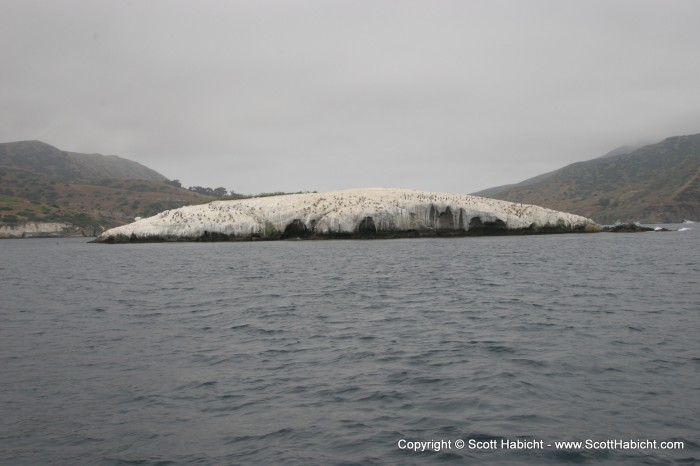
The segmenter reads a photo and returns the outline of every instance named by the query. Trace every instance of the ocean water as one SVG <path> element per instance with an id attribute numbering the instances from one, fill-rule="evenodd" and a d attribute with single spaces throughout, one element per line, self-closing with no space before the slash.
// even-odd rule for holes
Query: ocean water
<path id="1" fill-rule="evenodd" d="M 700 225 L 684 232 L 390 240 L 96 245 L 81 239 L 33 239 L 0 241 L 0 463 L 9 465 L 328 464 L 700 464 Z"/>

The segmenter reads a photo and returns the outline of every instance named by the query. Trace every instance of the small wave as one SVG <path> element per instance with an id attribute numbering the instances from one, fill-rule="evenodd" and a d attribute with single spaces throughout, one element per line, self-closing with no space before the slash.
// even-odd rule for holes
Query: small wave
<path id="1" fill-rule="evenodd" d="M 514 353 L 518 352 L 514 349 L 503 345 L 490 345 L 486 347 L 488 351 L 496 353 Z"/>
<path id="2" fill-rule="evenodd" d="M 89 444 L 94 443 L 105 442 L 105 439 L 101 438 L 98 438 L 86 437 L 84 438 L 76 439 L 69 442 L 67 444 L 71 446 L 77 446 Z"/>
<path id="3" fill-rule="evenodd" d="M 523 358 L 513 358 L 508 360 L 510 360 L 510 361 L 529 366 L 536 367 L 545 367 L 548 365 L 546 362 L 535 360 Z"/>
<path id="4" fill-rule="evenodd" d="M 177 391 L 184 391 L 196 389 L 205 387 L 209 387 L 217 384 L 217 381 L 209 381 L 201 382 L 197 381 L 193 382 L 179 386 L 174 389 Z"/>
<path id="5" fill-rule="evenodd" d="M 406 395 L 400 392 L 396 391 L 379 391 L 357 400 L 355 400 L 360 402 L 375 401 L 398 400 L 406 399 Z"/>
<path id="6" fill-rule="evenodd" d="M 104 458 L 101 462 L 101 464 L 119 466 L 131 465 L 148 466 L 165 466 L 177 464 L 177 462 L 166 460 L 140 459 L 130 459 L 108 458 Z"/>
<path id="7" fill-rule="evenodd" d="M 605 450 L 588 451 L 558 450 L 560 451 L 549 452 L 545 451 L 543 456 L 548 456 L 557 462 L 566 463 L 586 463 L 600 461 L 606 459 L 611 455 Z"/>

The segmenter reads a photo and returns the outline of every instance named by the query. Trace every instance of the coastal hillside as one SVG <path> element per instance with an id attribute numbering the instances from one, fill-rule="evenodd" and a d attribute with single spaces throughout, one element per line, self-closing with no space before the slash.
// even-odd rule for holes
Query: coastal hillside
<path id="1" fill-rule="evenodd" d="M 131 222 L 135 217 L 152 215 L 164 210 L 208 201 L 214 198 L 181 187 L 158 172 L 136 162 L 119 157 L 67 152 L 38 141 L 22 141 L 0 144 L 0 224 L 13 226 L 33 222 L 64 222 L 81 228 L 84 233 L 90 235 L 105 229 Z"/>
<path id="2" fill-rule="evenodd" d="M 596 159 L 575 163 L 555 171 L 537 176 L 516 184 L 487 189 L 474 194 L 515 202 L 529 203 L 588 217 L 601 224 L 610 224 L 619 221 L 650 223 L 672 223 L 700 219 L 700 134 L 668 138 L 658 143 L 638 148 L 629 147 L 616 150 Z"/>

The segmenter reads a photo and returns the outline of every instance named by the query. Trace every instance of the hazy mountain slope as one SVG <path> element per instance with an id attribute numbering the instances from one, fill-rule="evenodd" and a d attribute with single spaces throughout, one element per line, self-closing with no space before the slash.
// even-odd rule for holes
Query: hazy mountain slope
<path id="1" fill-rule="evenodd" d="M 515 184 L 504 185 L 485 189 L 476 193 L 475 194 L 487 197 L 497 197 L 498 194 L 512 188 L 518 187 L 519 188 L 539 183 L 544 181 L 554 175 L 567 168 L 566 166 L 564 168 L 538 175 Z M 641 145 L 623 145 L 609 152 L 598 158 L 599 159 L 607 158 L 630 153 L 642 147 Z"/>
<path id="2" fill-rule="evenodd" d="M 139 163 L 116 156 L 105 156 L 97 154 L 86 154 L 62 151 L 48 144 L 38 141 L 19 141 L 21 142 L 0 143 L 0 167 L 18 169 L 44 176 L 56 180 L 109 179 L 135 179 L 157 181 L 167 181 L 166 177 L 155 171 Z"/>
<path id="3" fill-rule="evenodd" d="M 175 186 L 159 173 L 138 163 L 118 157 L 65 152 L 39 141 L 25 141 L 0 144 L 0 223 L 13 224 L 24 222 L 67 222 L 83 227 L 111 227 L 131 222 L 137 216 L 147 217 L 164 210 L 207 201 L 212 198 Z"/>
<path id="4" fill-rule="evenodd" d="M 512 185 L 487 189 L 476 194 L 514 202 L 529 203 L 586 216 L 600 223 L 612 223 L 618 220 L 639 221 L 647 223 L 678 222 L 688 219 L 700 219 L 700 134 L 685 136 L 678 136 L 622 154 L 610 153 L 595 159 L 570 165 L 558 170 Z"/>

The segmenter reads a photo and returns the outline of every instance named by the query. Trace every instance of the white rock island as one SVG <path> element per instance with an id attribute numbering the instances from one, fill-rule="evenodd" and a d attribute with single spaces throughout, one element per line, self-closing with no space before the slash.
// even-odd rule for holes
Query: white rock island
<path id="1" fill-rule="evenodd" d="M 593 221 L 584 217 L 535 206 L 508 202 L 469 195 L 429 192 L 406 189 L 368 188 L 318 193 L 295 194 L 227 201 L 215 201 L 202 205 L 188 206 L 163 212 L 149 218 L 141 219 L 133 223 L 105 231 L 94 241 L 109 243 L 175 241 L 224 241 L 311 238 L 387 238 L 433 236 L 460 236 L 494 234 L 523 234 L 597 231 L 601 228 Z"/>

